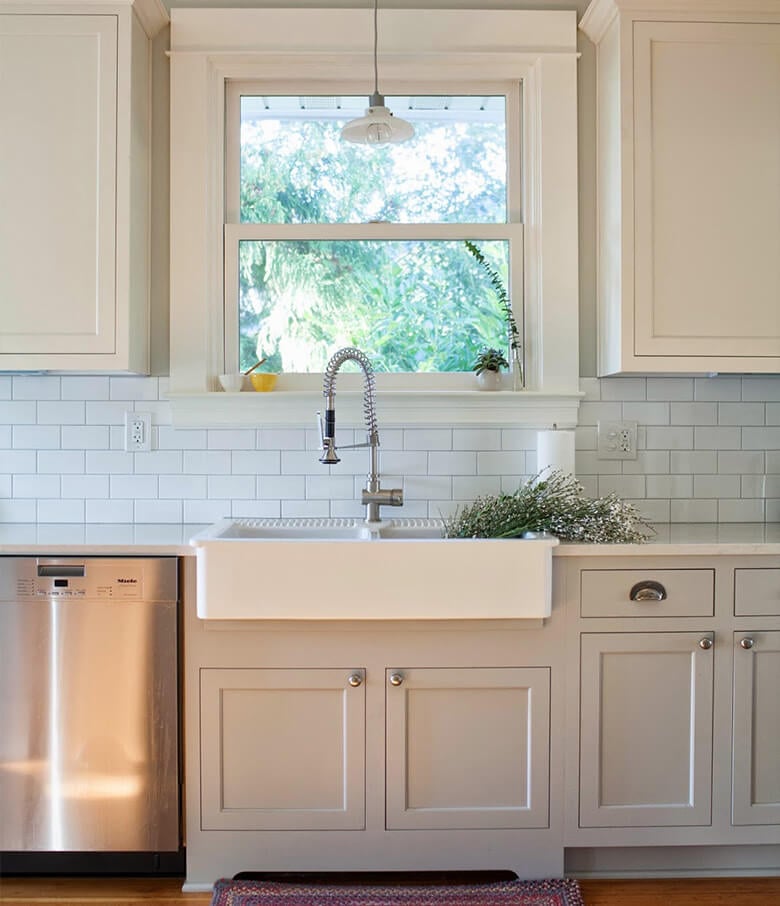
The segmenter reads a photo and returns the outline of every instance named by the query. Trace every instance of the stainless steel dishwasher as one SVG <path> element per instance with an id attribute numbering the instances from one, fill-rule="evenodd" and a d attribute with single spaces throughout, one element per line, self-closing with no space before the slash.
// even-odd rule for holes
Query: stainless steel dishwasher
<path id="1" fill-rule="evenodd" d="M 31 869 L 79 870 L 112 869 L 160 870 L 160 853 L 180 854 L 177 614 L 177 558 L 146 558 L 0 557 L 0 850 L 4 872 Z M 126 862 L 105 859 L 105 855 L 151 857 L 151 861 Z"/>

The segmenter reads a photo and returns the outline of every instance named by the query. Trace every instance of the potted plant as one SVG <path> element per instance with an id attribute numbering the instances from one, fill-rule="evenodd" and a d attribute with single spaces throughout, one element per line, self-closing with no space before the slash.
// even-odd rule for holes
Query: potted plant
<path id="1" fill-rule="evenodd" d="M 500 390 L 500 372 L 502 368 L 508 368 L 509 364 L 503 352 L 494 348 L 486 348 L 481 351 L 477 357 L 472 368 L 476 375 L 480 390 Z"/>

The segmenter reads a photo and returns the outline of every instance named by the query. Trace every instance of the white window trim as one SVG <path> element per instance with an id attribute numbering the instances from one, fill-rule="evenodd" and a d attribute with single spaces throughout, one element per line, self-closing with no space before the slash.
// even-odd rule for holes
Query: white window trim
<path id="1" fill-rule="evenodd" d="M 528 391 L 491 393 L 434 389 L 443 384 L 434 380 L 423 390 L 394 390 L 392 375 L 378 375 L 378 397 L 383 424 L 458 424 L 575 425 L 579 395 L 576 61 L 576 11 L 430 10 L 380 10 L 380 82 L 453 80 L 471 83 L 522 79 L 523 259 L 524 334 Z M 284 387 L 271 394 L 220 394 L 216 377 L 224 368 L 223 260 L 225 83 L 229 80 L 293 78 L 342 79 L 345 63 L 356 76 L 355 94 L 372 88 L 371 11 L 367 9 L 177 9 L 172 10 L 171 93 L 171 397 L 176 425 L 309 424 L 322 393 Z M 359 391 L 344 380 L 345 415 L 360 424 Z"/>

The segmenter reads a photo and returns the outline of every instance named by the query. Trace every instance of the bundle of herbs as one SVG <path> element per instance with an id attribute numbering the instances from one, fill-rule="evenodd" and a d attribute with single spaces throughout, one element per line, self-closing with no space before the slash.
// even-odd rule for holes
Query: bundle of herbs
<path id="1" fill-rule="evenodd" d="M 572 475 L 554 471 L 542 479 L 538 474 L 514 493 L 480 497 L 445 520 L 445 536 L 452 538 L 504 538 L 519 537 L 528 532 L 548 532 L 562 540 L 592 543 L 640 543 L 646 541 L 652 530 L 634 507 L 613 493 L 599 498 L 587 498 L 582 486 Z"/>

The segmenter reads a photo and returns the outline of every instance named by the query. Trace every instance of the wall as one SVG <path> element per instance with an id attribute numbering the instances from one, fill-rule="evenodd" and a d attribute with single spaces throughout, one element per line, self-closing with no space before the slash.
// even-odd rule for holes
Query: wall
<path id="1" fill-rule="evenodd" d="M 224 516 L 248 517 L 359 516 L 363 510 L 356 502 L 366 474 L 366 451 L 344 452 L 341 465 L 326 468 L 319 463 L 315 428 L 214 430 L 172 428 L 165 377 L 0 376 L 0 522 L 168 522 L 207 523 Z M 780 521 L 780 377 L 717 377 L 713 378 L 584 379 L 577 442 L 577 475 L 592 496 L 614 491 L 633 502 L 651 521 L 751 522 Z M 481 494 L 513 490 L 536 470 L 535 431 L 509 428 L 404 429 L 381 423 L 381 395 L 378 401 L 384 484 L 405 488 L 406 504 L 393 515 L 440 516 Z M 595 450 L 598 419 L 638 420 L 638 460 L 623 462 L 597 460 Z M 124 452 L 124 413 L 131 409 L 152 413 L 154 450 L 146 453 Z"/>
<path id="2" fill-rule="evenodd" d="M 222 516 L 307 516 L 360 514 L 356 499 L 365 477 L 365 453 L 348 454 L 341 465 L 327 470 L 317 462 L 314 430 L 173 430 L 166 396 L 168 360 L 168 74 L 166 29 L 154 42 L 154 126 L 152 260 L 152 377 L 0 376 L 0 522 L 209 522 Z M 653 521 L 780 521 L 780 377 L 652 378 L 596 379 L 595 282 L 595 52 L 588 39 L 580 35 L 579 93 L 580 367 L 584 396 L 577 433 L 577 475 L 591 496 L 614 491 L 631 500 Z M 536 470 L 534 432 L 508 428 L 411 430 L 381 424 L 383 483 L 404 485 L 406 496 L 405 515 L 439 516 L 482 493 L 511 490 Z M 596 459 L 596 421 L 622 418 L 639 422 L 639 459 L 623 463 Z M 129 409 L 153 413 L 154 451 L 149 453 L 125 453 L 123 447 L 124 412 Z M 570 2 L 491 0 L 494 8 L 552 8 L 586 10 L 586 0 Z M 426 7 L 479 7 L 477 0 L 424 0 Z M 221 5 L 215 0 L 171 1 L 170 6 Z M 383 5 L 416 7 L 422 0 L 383 0 Z M 327 0 L 302 0 L 285 5 L 328 6 Z M 362 6 L 364 0 L 345 0 L 339 5 Z M 280 5 L 272 0 L 249 5 Z"/>

